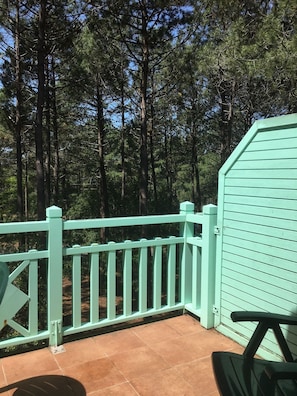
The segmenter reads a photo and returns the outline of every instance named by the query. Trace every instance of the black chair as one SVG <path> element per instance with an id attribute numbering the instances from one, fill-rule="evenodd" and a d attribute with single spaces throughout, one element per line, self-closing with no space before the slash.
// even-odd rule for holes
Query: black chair
<path id="1" fill-rule="evenodd" d="M 280 325 L 284 324 L 289 325 L 297 325 L 297 317 L 293 317 L 284 315 L 258 312 L 232 312 L 231 317 L 234 322 L 241 321 L 252 321 L 259 322 L 249 342 L 242 355 L 230 352 L 213 352 L 212 359 L 213 369 L 218 389 L 221 396 L 297 396 L 297 362 L 295 362 L 286 340 L 281 330 Z M 264 360 L 254 357 L 265 335 L 269 329 L 272 329 L 283 355 L 284 362 L 278 362 Z"/>
<path id="2" fill-rule="evenodd" d="M 27 378 L 0 388 L 0 393 L 6 393 L 10 390 L 14 390 L 13 393 L 14 396 L 44 396 L 48 395 L 53 396 L 86 396 L 86 391 L 84 387 L 80 382 L 73 378 L 67 376 L 61 375 L 44 375 L 35 377 Z"/>
<path id="3" fill-rule="evenodd" d="M 2 262 L 0 262 L 0 305 L 1 303 L 5 293 L 8 281 L 9 275 L 9 270 L 6 263 Z"/>

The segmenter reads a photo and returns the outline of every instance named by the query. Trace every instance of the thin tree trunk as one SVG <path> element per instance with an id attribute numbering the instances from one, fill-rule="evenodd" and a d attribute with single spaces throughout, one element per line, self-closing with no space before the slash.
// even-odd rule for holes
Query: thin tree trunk
<path id="1" fill-rule="evenodd" d="M 150 160 L 151 164 L 152 180 L 153 187 L 154 201 L 155 212 L 159 211 L 158 210 L 158 202 L 157 185 L 157 181 L 155 167 L 154 143 L 154 85 L 153 76 L 152 74 L 151 83 L 152 89 L 153 91 L 151 97 L 150 110 L 151 108 L 150 115 L 151 118 L 149 135 L 150 151 Z"/>
<path id="2" fill-rule="evenodd" d="M 20 44 L 20 25 L 19 4 L 19 0 L 16 3 L 15 30 L 15 73 L 16 95 L 16 103 L 15 124 L 16 144 L 17 166 L 17 206 L 20 220 L 23 221 L 24 219 L 24 205 L 23 182 L 23 174 L 22 151 L 22 121 L 21 117 L 22 111 L 22 84 L 21 67 Z"/>
<path id="3" fill-rule="evenodd" d="M 29 215 L 29 201 L 28 203 L 29 189 L 28 187 L 29 183 L 29 169 L 28 171 L 29 165 L 28 167 L 29 159 L 29 155 L 27 151 L 25 159 L 25 173 L 24 192 L 24 201 L 25 215 L 25 219 L 27 222 Z"/>
<path id="4" fill-rule="evenodd" d="M 104 120 L 103 103 L 101 90 L 100 86 L 100 82 L 97 82 L 96 92 L 97 100 L 97 118 L 98 140 L 98 146 L 99 168 L 99 183 L 100 217 L 104 218 L 109 217 L 109 206 L 108 197 L 107 182 L 105 166 L 104 144 L 105 138 L 105 129 Z M 101 238 L 104 242 L 106 238 L 106 230 L 102 228 L 101 231 Z"/>
<path id="5" fill-rule="evenodd" d="M 220 122 L 221 144 L 221 164 L 223 164 L 231 154 L 232 131 L 233 117 L 233 105 L 235 86 L 235 82 L 230 82 L 224 81 L 222 76 L 222 81 L 220 85 L 219 92 L 221 100 L 221 117 Z"/>
<path id="6" fill-rule="evenodd" d="M 168 140 L 167 130 L 165 126 L 164 141 L 164 150 L 165 162 L 166 176 L 167 196 L 167 201 L 169 205 L 168 212 L 169 210 L 169 214 L 173 208 L 172 209 L 173 195 L 173 190 L 172 186 L 173 186 L 172 176 L 171 155 L 170 144 Z"/>
<path id="7" fill-rule="evenodd" d="M 45 181 L 44 176 L 43 125 L 43 114 L 45 99 L 45 58 L 46 60 L 45 37 L 46 11 L 46 0 L 40 0 L 39 6 L 38 29 L 37 62 L 38 83 L 37 104 L 35 126 L 35 137 L 36 159 L 36 179 L 37 201 L 37 216 L 38 220 L 43 220 L 45 217 Z M 41 308 L 39 315 L 41 326 L 45 326 L 47 321 L 45 306 L 46 302 L 47 278 L 47 267 L 46 260 L 39 260 L 39 297 Z M 38 237 L 39 246 L 42 249 L 46 247 L 46 237 L 41 233 Z"/>
<path id="8" fill-rule="evenodd" d="M 38 28 L 38 43 L 37 56 L 38 78 L 38 84 L 37 105 L 35 125 L 35 136 L 36 158 L 36 176 L 37 198 L 37 217 L 39 221 L 45 218 L 45 204 L 44 181 L 44 173 L 43 150 L 43 112 L 45 93 L 45 56 L 46 58 L 45 49 L 45 32 L 46 10 L 46 0 L 41 0 L 40 2 Z"/>
<path id="9" fill-rule="evenodd" d="M 220 125 L 221 139 L 221 164 L 223 165 L 231 153 L 231 147 L 232 127 L 232 118 L 230 118 L 231 106 L 231 104 L 226 102 L 227 99 L 225 94 L 223 92 L 222 94 L 221 117 Z"/>
<path id="10" fill-rule="evenodd" d="M 56 98 L 56 85 L 55 68 L 55 64 L 53 56 L 51 59 L 51 73 L 50 77 L 51 83 L 50 82 L 51 90 L 51 98 L 53 117 L 52 123 L 53 125 L 53 150 L 54 148 L 53 157 L 53 202 L 57 204 L 59 201 L 59 185 L 60 163 L 59 149 L 58 128 L 58 118 Z"/>
<path id="11" fill-rule="evenodd" d="M 198 212 L 199 211 L 201 211 L 202 207 L 202 201 L 200 185 L 200 178 L 198 161 L 197 146 L 197 141 L 195 133 L 195 125 L 193 125 L 191 135 L 192 133 L 192 146 L 191 150 L 192 154 L 191 164 L 192 172 L 192 199 L 194 203 L 196 203 Z"/>
<path id="12" fill-rule="evenodd" d="M 45 207 L 49 207 L 51 199 L 51 137 L 50 133 L 51 129 L 51 100 L 49 88 L 50 82 L 50 78 L 49 63 L 47 58 L 45 74 L 46 74 L 45 91 L 45 117 L 46 123 L 45 127 L 46 147 L 44 158 L 44 167 L 45 175 L 44 173 L 45 181 Z"/>
<path id="13" fill-rule="evenodd" d="M 158 209 L 158 200 L 157 185 L 157 181 L 155 167 L 154 145 L 153 134 L 153 130 L 151 129 L 149 134 L 150 150 L 150 155 L 151 169 L 152 175 L 151 173 L 153 188 L 154 203 L 155 211 L 155 213 Z"/>
<path id="14" fill-rule="evenodd" d="M 141 74 L 140 93 L 141 97 L 140 108 L 141 127 L 140 136 L 140 172 L 139 195 L 139 213 L 142 215 L 146 215 L 148 210 L 148 163 L 147 140 L 147 91 L 149 67 L 149 48 L 148 43 L 147 20 L 147 1 L 145 0 L 142 3 L 142 27 L 141 31 L 142 41 L 142 57 Z"/>
<path id="15" fill-rule="evenodd" d="M 124 78 L 121 84 L 121 204 L 122 214 L 124 214 L 125 213 L 126 205 L 125 206 L 126 200 L 126 163 L 125 142 L 125 108 L 124 87 Z"/>

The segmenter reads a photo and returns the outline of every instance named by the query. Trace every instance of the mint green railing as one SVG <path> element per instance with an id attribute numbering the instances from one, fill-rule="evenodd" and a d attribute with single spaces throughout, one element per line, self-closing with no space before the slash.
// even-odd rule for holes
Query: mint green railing
<path id="1" fill-rule="evenodd" d="M 212 327 L 214 322 L 213 305 L 214 299 L 216 206 L 210 205 L 205 206 L 202 213 L 194 213 L 194 205 L 188 201 L 180 204 L 180 214 L 153 216 L 142 216 L 102 219 L 80 220 L 63 220 L 61 208 L 53 206 L 47 209 L 47 217 L 45 221 L 17 223 L 0 223 L 0 235 L 34 233 L 45 233 L 47 237 L 47 250 L 31 250 L 21 253 L 0 254 L 0 261 L 6 261 L 11 269 L 8 287 L 4 297 L 0 312 L 0 328 L 8 324 L 14 331 L 14 336 L 7 339 L 1 339 L 0 348 L 46 339 L 51 346 L 61 345 L 64 336 L 145 317 L 182 309 L 187 310 L 199 317 L 202 325 L 207 328 Z M 150 225 L 160 226 L 166 224 L 178 224 L 180 230 L 178 235 L 136 240 L 113 241 L 103 244 L 94 243 L 87 245 L 64 246 L 65 233 L 104 228 L 117 228 Z M 47 280 L 47 325 L 40 329 L 39 318 L 40 304 L 38 286 L 39 271 L 42 265 L 46 266 Z M 21 274 L 27 281 L 26 287 L 18 287 L 18 278 Z M 18 319 L 20 310 L 27 318 L 24 325 Z M 67 266 L 68 282 L 65 288 L 65 270 Z"/>

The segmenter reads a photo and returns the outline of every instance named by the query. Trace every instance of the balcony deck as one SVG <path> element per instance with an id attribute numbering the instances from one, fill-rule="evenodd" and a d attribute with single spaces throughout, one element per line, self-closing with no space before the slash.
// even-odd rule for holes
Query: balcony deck
<path id="1" fill-rule="evenodd" d="M 46 394 L 67 396 L 74 395 L 81 396 L 118 395 L 125 396 L 142 395 L 161 395 L 214 396 L 218 394 L 212 372 L 210 356 L 213 350 L 231 350 L 242 352 L 242 347 L 219 333 L 215 329 L 205 330 L 196 319 L 186 314 L 152 322 L 140 322 L 135 326 L 74 341 L 66 342 L 64 346 L 65 352 L 53 354 L 49 348 L 45 348 L 21 354 L 5 357 L 0 360 L 0 393 L 6 396 L 31 394 L 36 396 Z M 45 390 L 50 389 L 47 394 Z"/>

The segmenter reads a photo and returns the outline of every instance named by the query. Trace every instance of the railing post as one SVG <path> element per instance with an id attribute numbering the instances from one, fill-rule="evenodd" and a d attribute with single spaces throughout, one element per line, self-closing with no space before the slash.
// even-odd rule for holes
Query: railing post
<path id="1" fill-rule="evenodd" d="M 193 223 L 189 223 L 185 221 L 182 226 L 181 233 L 184 239 L 184 243 L 182 252 L 181 263 L 181 302 L 185 305 L 191 301 L 192 293 L 192 251 L 190 246 L 187 242 L 187 237 L 193 237 L 194 233 L 194 227 Z M 180 214 L 194 214 L 194 203 L 187 201 L 180 204 Z"/>
<path id="2" fill-rule="evenodd" d="M 47 243 L 48 253 L 48 324 L 50 333 L 49 342 L 50 346 L 55 347 L 62 344 L 62 285 L 63 269 L 62 222 L 62 209 L 55 206 L 50 206 L 46 211 L 47 220 L 49 224 L 48 229 L 48 239 Z"/>
<path id="3" fill-rule="evenodd" d="M 211 204 L 203 207 L 203 216 L 202 245 L 201 268 L 201 313 L 200 322 L 203 327 L 210 328 L 214 326 L 214 317 L 213 306 L 215 298 L 215 282 L 216 240 L 215 229 L 217 218 L 217 207 Z"/>

